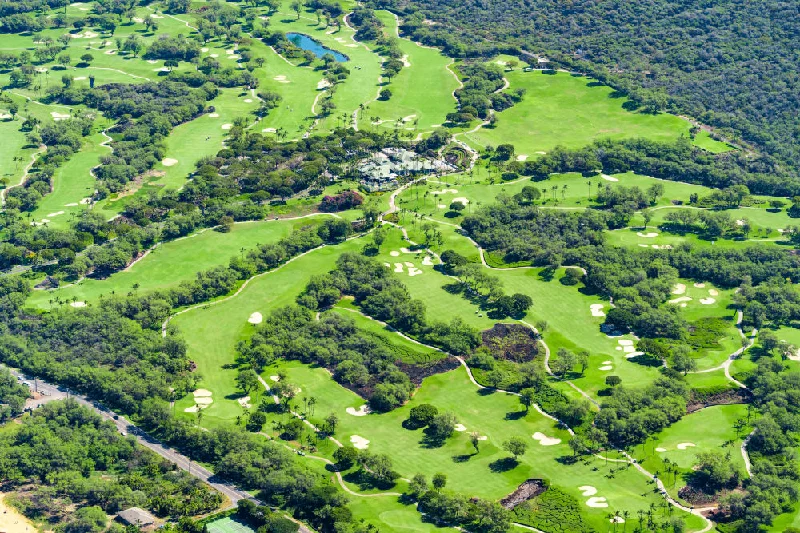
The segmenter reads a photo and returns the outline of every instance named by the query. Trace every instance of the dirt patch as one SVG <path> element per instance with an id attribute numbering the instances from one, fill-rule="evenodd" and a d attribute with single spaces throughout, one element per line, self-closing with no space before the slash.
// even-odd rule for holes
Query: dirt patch
<path id="1" fill-rule="evenodd" d="M 490 351 L 495 358 L 508 360 L 520 363 L 533 360 L 538 354 L 538 339 L 535 333 L 528 327 L 521 324 L 507 324 L 497 323 L 492 328 L 482 332 L 482 342 Z"/>
<path id="2" fill-rule="evenodd" d="M 546 491 L 548 487 L 543 479 L 528 479 L 519 486 L 514 492 L 500 500 L 501 505 L 505 508 L 510 510 L 514 508 L 518 505 L 532 499 Z"/>
<path id="3" fill-rule="evenodd" d="M 719 393 L 704 397 L 697 393 L 697 391 L 692 391 L 692 397 L 687 406 L 687 414 L 695 412 L 707 407 L 718 405 L 743 404 L 749 403 L 752 399 L 752 394 L 746 389 L 736 388 Z"/>

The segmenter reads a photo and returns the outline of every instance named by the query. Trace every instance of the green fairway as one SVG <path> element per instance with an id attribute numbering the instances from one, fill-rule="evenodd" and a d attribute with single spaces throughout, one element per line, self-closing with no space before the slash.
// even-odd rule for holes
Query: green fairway
<path id="1" fill-rule="evenodd" d="M 243 249 L 250 249 L 262 244 L 274 242 L 289 234 L 293 229 L 310 223 L 313 219 L 279 221 L 272 220 L 236 224 L 230 233 L 222 233 L 212 230 L 207 230 L 189 237 L 168 242 L 157 247 L 144 258 L 128 269 L 116 273 L 105 280 L 85 279 L 79 283 L 60 289 L 33 292 L 28 301 L 29 306 L 45 309 L 52 307 L 55 297 L 67 302 L 75 298 L 79 301 L 94 302 L 102 295 L 125 294 L 135 289 L 143 292 L 177 286 L 181 281 L 194 279 L 196 273 L 218 266 L 225 265 Z"/>
<path id="2" fill-rule="evenodd" d="M 653 472 L 659 472 L 669 492 L 674 496 L 686 483 L 686 476 L 691 473 L 696 462 L 698 453 L 720 450 L 728 456 L 744 478 L 748 477 L 744 468 L 744 462 L 740 449 L 742 440 L 750 430 L 745 424 L 738 432 L 735 427 L 737 419 L 747 420 L 747 410 L 745 405 L 719 405 L 705 408 L 690 414 L 655 436 L 654 440 L 647 444 L 636 447 L 634 453 L 644 467 Z M 680 472 L 677 476 L 667 474 L 664 467 L 663 459 L 668 459 L 679 466 Z"/>
<path id="3" fill-rule="evenodd" d="M 3 150 L 0 151 L 0 178 L 6 181 L 7 185 L 15 185 L 19 183 L 24 173 L 24 170 L 31 160 L 31 156 L 36 152 L 36 147 L 27 147 L 26 133 L 19 131 L 22 122 L 20 119 L 14 120 L 8 118 L 0 120 L 0 135 L 4 141 Z M 1 114 L 6 112 L 0 111 Z"/>
<path id="4" fill-rule="evenodd" d="M 423 46 L 399 37 L 397 41 L 407 66 L 385 86 L 393 93 L 390 99 L 373 101 L 360 115 L 362 124 L 372 123 L 390 129 L 399 128 L 416 133 L 426 132 L 442 126 L 448 113 L 452 112 L 456 104 L 453 91 L 459 87 L 458 82 L 446 66 L 452 61 L 441 54 L 439 50 Z M 377 15 L 385 27 L 385 33 L 393 38 L 397 35 L 397 21 L 391 13 L 378 10 Z"/>
<path id="5" fill-rule="evenodd" d="M 705 150 L 714 154 L 727 152 L 735 149 L 736 148 L 724 142 L 722 142 L 712 138 L 709 132 L 705 129 L 701 129 L 699 133 L 698 132 L 693 140 L 693 144 Z"/>
<path id="6" fill-rule="evenodd" d="M 510 84 L 509 91 L 519 88 L 527 90 L 523 100 L 512 107 L 497 114 L 498 122 L 495 128 L 482 128 L 474 133 L 465 134 L 464 138 L 472 144 L 481 147 L 506 143 L 514 144 L 517 153 L 531 157 L 552 150 L 556 145 L 571 148 L 580 148 L 599 138 L 617 138 L 640 137 L 656 140 L 674 140 L 689 133 L 689 122 L 675 116 L 666 114 L 653 115 L 627 111 L 623 107 L 625 98 L 615 96 L 613 89 L 598 83 L 590 78 L 562 73 L 546 74 L 540 71 L 526 72 L 516 70 L 504 73 Z"/>

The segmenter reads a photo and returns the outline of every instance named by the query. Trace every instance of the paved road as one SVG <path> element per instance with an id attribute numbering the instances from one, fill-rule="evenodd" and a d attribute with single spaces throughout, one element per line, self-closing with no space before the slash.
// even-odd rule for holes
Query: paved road
<path id="1" fill-rule="evenodd" d="M 248 499 L 260 504 L 260 502 L 249 494 L 236 488 L 233 484 L 220 479 L 203 466 L 191 460 L 182 454 L 166 446 L 129 421 L 124 417 L 80 395 L 72 394 L 66 389 L 59 387 L 38 379 L 27 379 L 22 373 L 17 370 L 9 368 L 10 372 L 15 376 L 24 380 L 32 385 L 32 390 L 39 393 L 40 397 L 36 399 L 29 399 L 26 403 L 26 408 L 34 409 L 48 402 L 70 398 L 100 414 L 103 418 L 112 422 L 121 434 L 133 436 L 139 444 L 146 447 L 174 464 L 191 475 L 203 481 L 227 497 L 232 505 L 236 505 L 239 500 Z M 314 533 L 309 528 L 287 516 L 298 524 L 300 533 Z"/>

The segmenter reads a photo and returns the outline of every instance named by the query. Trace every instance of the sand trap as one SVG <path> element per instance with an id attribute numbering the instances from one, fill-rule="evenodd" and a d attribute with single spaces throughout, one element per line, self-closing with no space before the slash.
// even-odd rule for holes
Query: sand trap
<path id="1" fill-rule="evenodd" d="M 409 277 L 413 277 L 417 275 L 423 274 L 423 270 L 413 267 L 409 267 L 408 271 Z"/>
<path id="2" fill-rule="evenodd" d="M 607 508 L 608 504 L 605 497 L 591 497 L 586 501 L 586 505 L 593 508 Z"/>
<path id="3" fill-rule="evenodd" d="M 710 305 L 715 303 L 717 301 L 713 298 L 709 298 L 704 298 L 699 300 L 700 303 L 704 305 Z"/>
<path id="4" fill-rule="evenodd" d="M 78 202 L 75 202 L 66 204 L 65 203 L 65 207 L 76 207 L 80 205 L 80 204 L 76 203 Z"/>
<path id="5" fill-rule="evenodd" d="M 137 23 L 142 23 L 145 21 L 140 17 L 133 17 L 133 19 L 132 20 Z"/>
<path id="6" fill-rule="evenodd" d="M 274 128 L 264 128 L 263 130 L 262 128 L 262 133 L 276 133 L 278 129 Z"/>
<path id="7" fill-rule="evenodd" d="M 0 522 L 0 531 L 7 533 L 29 533 L 39 530 L 36 526 L 14 508 L 6 504 L 3 500 L 5 497 L 5 493 L 0 493 Z"/>
<path id="8" fill-rule="evenodd" d="M 210 391 L 206 389 L 198 389 L 193 392 L 193 394 L 196 398 L 199 397 L 211 397 L 213 393 Z"/>
<path id="9" fill-rule="evenodd" d="M 227 56 L 228 58 L 233 60 L 237 60 L 241 58 L 241 56 L 237 54 L 233 54 L 235 55 L 231 55 Z"/>
<path id="10" fill-rule="evenodd" d="M 610 371 L 614 368 L 613 367 L 612 365 L 606 365 L 599 367 L 599 370 L 604 371 Z"/>
<path id="11" fill-rule="evenodd" d="M 402 273 L 403 271 L 403 264 L 401 263 L 395 263 L 394 266 L 395 267 L 394 272 L 397 273 Z"/>
<path id="12" fill-rule="evenodd" d="M 400 256 L 400 252 L 398 251 L 391 251 L 390 254 L 393 257 L 398 257 Z"/>
<path id="13" fill-rule="evenodd" d="M 57 112 L 54 111 L 50 113 L 53 119 L 56 120 L 61 120 L 65 119 L 70 118 L 70 114 L 64 114 Z"/>
<path id="14" fill-rule="evenodd" d="M 453 189 L 449 189 L 445 188 L 440 191 L 431 191 L 431 194 L 435 195 L 448 194 L 448 193 L 453 194 L 457 194 L 459 190 Z"/>
<path id="15" fill-rule="evenodd" d="M 694 447 L 697 446 L 693 443 L 689 442 L 685 443 L 681 443 L 676 446 L 677 449 L 680 450 L 685 450 L 690 447 Z"/>
<path id="16" fill-rule="evenodd" d="M 207 47 L 203 47 L 202 49 L 201 47 L 201 52 L 203 53 L 207 53 L 209 50 L 209 48 Z"/>
<path id="17" fill-rule="evenodd" d="M 705 283 L 694 283 L 694 287 L 697 288 L 705 288 Z"/>
<path id="18" fill-rule="evenodd" d="M 157 64 L 158 62 L 158 60 L 147 60 L 147 63 L 152 64 Z"/>
<path id="19" fill-rule="evenodd" d="M 262 323 L 263 319 L 262 314 L 259 312 L 253 312 L 248 319 L 249 324 L 254 324 L 254 325 Z"/>
<path id="20" fill-rule="evenodd" d="M 103 52 L 107 55 L 114 55 L 116 54 L 116 50 L 109 50 L 105 52 Z"/>
<path id="21" fill-rule="evenodd" d="M 80 200 L 80 204 L 85 204 L 83 205 L 90 204 L 92 200 L 89 196 L 89 198 L 84 198 Z"/>
<path id="22" fill-rule="evenodd" d="M 516 157 L 517 162 L 518 161 L 523 162 L 527 160 L 529 156 L 525 154 L 521 154 Z"/>
<path id="23" fill-rule="evenodd" d="M 582 492 L 582 496 L 586 497 L 590 497 L 595 495 L 598 491 L 597 490 L 594 486 L 590 486 L 586 485 L 587 486 L 581 486 L 577 488 Z"/>
<path id="24" fill-rule="evenodd" d="M 608 360 L 606 361 L 605 361 L 601 364 L 608 365 L 613 364 L 613 361 Z"/>
<path id="25" fill-rule="evenodd" d="M 82 301 L 77 301 L 70 303 L 70 306 L 75 308 L 79 308 L 86 307 L 86 302 Z"/>
<path id="26" fill-rule="evenodd" d="M 488 440 L 488 436 L 478 436 L 477 440 L 480 441 L 484 441 Z"/>
<path id="27" fill-rule="evenodd" d="M 620 516 L 615 516 L 610 519 L 611 524 L 612 523 L 615 523 L 620 524 L 625 523 L 625 520 Z"/>
<path id="28" fill-rule="evenodd" d="M 462 432 L 466 431 L 467 428 L 462 424 L 458 423 L 460 424 L 456 424 L 454 428 L 456 430 L 454 431 Z"/>
<path id="29" fill-rule="evenodd" d="M 654 232 L 643 233 L 641 232 L 637 232 L 637 236 L 644 238 L 654 238 L 658 236 L 658 233 Z"/>
<path id="30" fill-rule="evenodd" d="M 331 86 L 330 82 L 326 79 L 323 79 L 318 82 L 317 86 L 317 90 L 323 90 Z"/>
<path id="31" fill-rule="evenodd" d="M 714 296 L 718 296 L 719 294 L 717 290 L 713 289 L 709 289 L 709 295 Z"/>
<path id="32" fill-rule="evenodd" d="M 74 81 L 82 81 L 87 79 L 87 77 L 83 76 L 79 76 L 75 78 L 74 77 Z"/>
<path id="33" fill-rule="evenodd" d="M 171 158 L 166 158 L 162 160 L 162 165 L 168 167 L 173 166 L 178 163 L 178 160 Z"/>
<path id="34" fill-rule="evenodd" d="M 442 204 L 437 204 L 437 207 L 440 209 L 446 209 L 447 207 L 446 205 Z"/>
<path id="35" fill-rule="evenodd" d="M 622 351 L 623 347 L 622 349 L 622 346 L 617 346 L 615 349 L 619 351 Z"/>
<path id="36" fill-rule="evenodd" d="M 194 402 L 198 405 L 205 405 L 205 406 L 209 405 L 213 403 L 213 399 L 209 397 L 195 397 Z"/>
<path id="37" fill-rule="evenodd" d="M 350 436 L 350 441 L 356 449 L 367 449 L 370 441 L 364 438 L 357 435 Z"/>
<path id="38" fill-rule="evenodd" d="M 195 405 L 184 409 L 184 412 L 191 413 L 196 413 L 199 411 L 209 406 L 206 405 Z"/>
<path id="39" fill-rule="evenodd" d="M 273 78 L 274 81 L 277 81 L 281 83 L 289 83 L 289 81 L 285 75 L 278 75 Z"/>
<path id="40" fill-rule="evenodd" d="M 625 339 L 620 339 L 619 338 L 618 343 L 620 346 L 631 346 L 635 343 L 634 342 L 633 340 Z"/>
<path id="41" fill-rule="evenodd" d="M 548 437 L 544 434 L 540 432 L 536 432 L 532 437 L 533 439 L 538 441 L 540 445 L 545 446 L 549 446 L 556 445 L 561 443 L 561 439 Z"/>
<path id="42" fill-rule="evenodd" d="M 269 379 L 274 382 L 278 382 L 280 381 L 280 377 L 276 375 L 273 375 L 269 376 Z"/>
<path id="43" fill-rule="evenodd" d="M 677 283 L 679 284 L 676 284 L 671 292 L 675 295 L 680 295 L 685 293 L 686 289 L 686 285 L 681 283 Z"/>
<path id="44" fill-rule="evenodd" d="M 403 57 L 399 60 L 403 63 L 404 67 L 411 67 L 411 64 L 408 60 L 408 55 L 407 54 L 403 56 L 401 56 Z"/>
<path id="45" fill-rule="evenodd" d="M 354 407 L 349 407 L 346 409 L 346 413 L 352 416 L 360 417 L 369 414 L 370 410 L 369 405 L 365 404 L 358 409 L 352 408 Z"/>
<path id="46" fill-rule="evenodd" d="M 250 401 L 250 396 L 245 396 L 236 400 L 242 407 L 250 409 L 253 406 L 249 403 Z"/>
<path id="47" fill-rule="evenodd" d="M 150 14 L 150 18 L 156 19 L 160 19 L 164 18 L 163 16 L 155 14 Z"/>
<path id="48" fill-rule="evenodd" d="M 213 54 L 209 54 L 209 57 L 214 58 L 218 58 L 219 56 L 219 54 L 215 53 L 211 53 Z"/>
<path id="49" fill-rule="evenodd" d="M 620 181 L 616 178 L 615 177 L 604 174 L 601 174 L 602 179 L 612 182 L 617 182 Z"/>
<path id="50" fill-rule="evenodd" d="M 231 55 L 235 54 L 235 50 L 231 49 L 232 50 L 225 50 L 226 54 Z"/>
<path id="51" fill-rule="evenodd" d="M 49 218 L 50 218 L 64 214 L 64 211 L 59 211 L 57 212 L 51 213 L 46 216 Z"/>
<path id="52" fill-rule="evenodd" d="M 169 72 L 171 68 L 167 67 L 160 67 L 152 70 L 154 70 L 154 72 Z"/>
<path id="53" fill-rule="evenodd" d="M 209 114 L 208 113 L 208 117 L 213 118 L 219 118 L 219 113 L 214 112 Z"/>
<path id="54" fill-rule="evenodd" d="M 624 356 L 628 359 L 644 355 L 644 352 L 638 351 L 634 351 L 629 353 L 628 353 Z"/>
<path id="55" fill-rule="evenodd" d="M 384 262 L 383 265 L 387 268 L 391 268 L 391 264 L 387 262 Z"/>
<path id="56" fill-rule="evenodd" d="M 402 118 L 402 122 L 409 122 L 415 119 L 418 116 L 415 114 L 413 114 Z"/>
<path id="57" fill-rule="evenodd" d="M 681 297 L 669 300 L 668 303 L 674 304 L 683 302 L 687 302 L 693 300 L 691 299 L 693 298 L 685 296 Z"/>
<path id="58" fill-rule="evenodd" d="M 591 315 L 594 317 L 604 317 L 605 315 L 604 311 L 603 310 L 604 304 L 591 304 L 590 307 Z"/>
<path id="59" fill-rule="evenodd" d="M 635 347 L 633 346 L 625 346 L 624 345 L 623 350 L 625 353 L 632 353 L 635 351 Z"/>
<path id="60" fill-rule="evenodd" d="M 252 103 L 253 101 L 252 99 L 248 98 L 244 99 L 244 102 L 247 103 Z"/>
<path id="61" fill-rule="evenodd" d="M 414 263 L 410 262 L 406 262 L 404 263 L 406 267 L 413 268 L 415 266 Z"/>
<path id="62" fill-rule="evenodd" d="M 232 124 L 223 124 L 221 127 L 221 129 L 226 130 L 230 130 L 232 128 Z"/>
<path id="63" fill-rule="evenodd" d="M 466 198 L 462 197 L 456 197 L 458 198 L 454 198 L 452 202 L 456 202 L 461 203 L 466 206 L 469 202 L 470 201 Z"/>
<path id="64" fill-rule="evenodd" d="M 426 255 L 423 259 L 422 264 L 425 266 L 434 266 L 434 264 L 431 257 Z"/>
<path id="65" fill-rule="evenodd" d="M 45 67 L 36 67 L 34 70 L 38 73 L 44 73 L 48 71 L 49 70 Z"/>
<path id="66" fill-rule="evenodd" d="M 668 451 L 664 448 L 662 447 L 658 447 L 654 449 L 656 450 L 654 451 L 661 453 Z"/>

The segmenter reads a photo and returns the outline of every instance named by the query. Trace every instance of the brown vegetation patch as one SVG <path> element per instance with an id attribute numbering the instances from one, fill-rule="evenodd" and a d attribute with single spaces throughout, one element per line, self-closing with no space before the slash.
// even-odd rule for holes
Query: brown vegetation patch
<path id="1" fill-rule="evenodd" d="M 716 405 L 745 404 L 752 401 L 752 393 L 746 389 L 736 388 L 703 397 L 699 397 L 693 390 L 692 396 L 687 406 L 687 415 L 705 408 Z"/>
<path id="2" fill-rule="evenodd" d="M 522 324 L 507 324 L 497 323 L 492 328 L 482 332 L 482 343 L 491 353 L 497 359 L 507 360 L 519 363 L 532 361 L 538 353 L 538 339 L 534 331 Z"/>
<path id="3" fill-rule="evenodd" d="M 548 487 L 545 481 L 541 479 L 528 479 L 519 486 L 514 492 L 500 500 L 501 505 L 505 508 L 509 510 L 527 501 L 532 499 L 546 491 Z"/>

